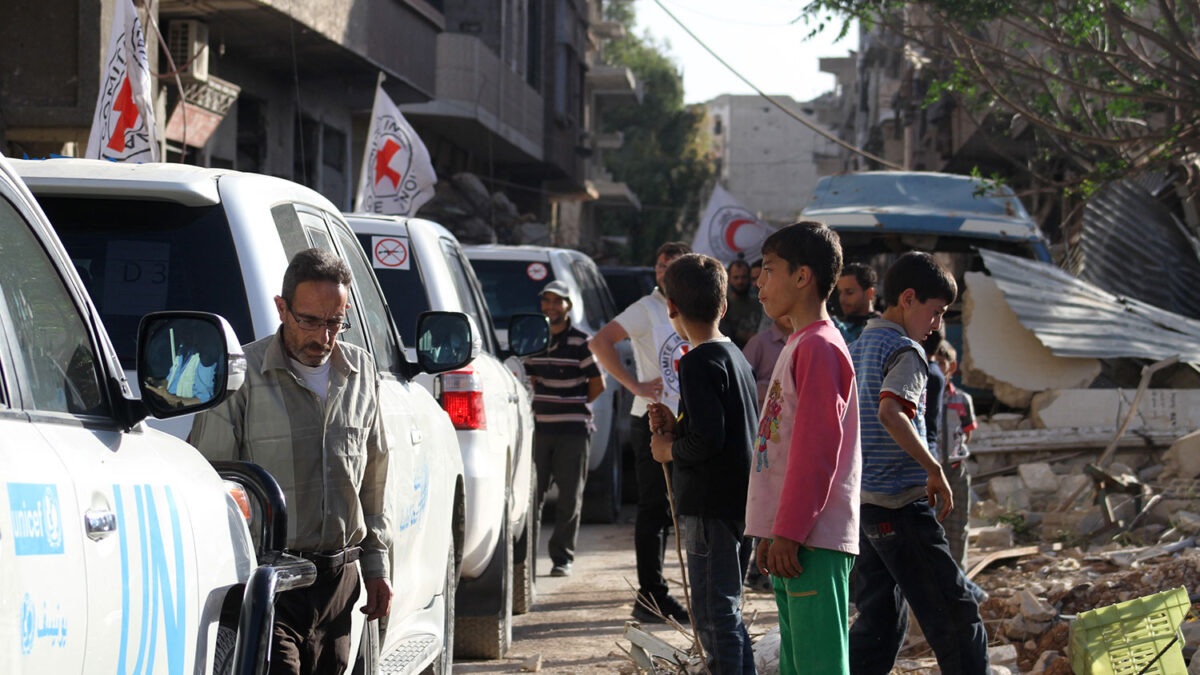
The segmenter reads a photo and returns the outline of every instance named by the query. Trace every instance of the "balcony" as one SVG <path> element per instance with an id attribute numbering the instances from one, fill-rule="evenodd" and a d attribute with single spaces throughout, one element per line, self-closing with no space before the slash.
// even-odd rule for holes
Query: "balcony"
<path id="1" fill-rule="evenodd" d="M 543 157 L 543 99 L 522 77 L 510 69 L 478 38 L 467 34 L 440 33 L 437 40 L 437 68 L 434 101 L 401 105 L 402 112 L 416 123 L 484 156 L 490 153 L 493 160 L 499 162 L 518 162 L 541 161 Z"/>

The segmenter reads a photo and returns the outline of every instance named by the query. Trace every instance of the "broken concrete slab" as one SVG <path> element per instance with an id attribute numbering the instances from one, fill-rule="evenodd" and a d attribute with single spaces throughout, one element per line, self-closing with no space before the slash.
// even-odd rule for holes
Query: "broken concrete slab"
<path id="1" fill-rule="evenodd" d="M 1039 392 L 1032 397 L 1030 413 L 1036 428 L 1060 428 L 1110 426 L 1115 429 L 1128 412 L 1136 393 L 1130 389 L 1061 389 Z M 1182 434 L 1200 427 L 1200 390 L 1176 389 L 1147 389 L 1127 430 L 1134 431 L 1147 428 L 1177 430 Z"/>
<path id="2" fill-rule="evenodd" d="M 1018 595 L 1020 605 L 1019 610 L 1022 616 L 1031 621 L 1038 622 L 1044 622 L 1053 620 L 1058 613 L 1054 606 L 1050 604 L 1045 600 L 1038 597 L 1027 589 L 1021 591 Z"/>
<path id="3" fill-rule="evenodd" d="M 988 484 L 993 501 L 1010 510 L 1023 511 L 1029 510 L 1030 506 L 1029 496 L 1021 479 L 1017 476 L 998 476 L 991 479 Z"/>
<path id="4" fill-rule="evenodd" d="M 1017 665 L 1018 653 L 1016 646 L 1011 644 L 995 645 L 988 648 L 988 653 L 989 661 L 992 665 L 1001 666 L 1010 666 L 1015 669 Z"/>
<path id="5" fill-rule="evenodd" d="M 1200 534 L 1200 515 L 1189 511 L 1178 511 L 1173 514 L 1172 523 L 1177 530 L 1190 535 Z"/>
<path id="6" fill-rule="evenodd" d="M 1089 485 L 1093 482 L 1090 477 L 1082 473 L 1074 473 L 1060 478 L 1055 498 L 1055 503 L 1061 503 L 1077 493 L 1082 488 Z"/>
<path id="7" fill-rule="evenodd" d="M 1032 462 L 1018 465 L 1018 474 L 1027 489 L 1035 493 L 1052 494 L 1057 493 L 1059 489 L 1059 479 L 1048 462 Z"/>
<path id="8" fill-rule="evenodd" d="M 1001 401 L 1013 407 L 1025 407 L 1030 403 L 1033 393 L 1053 389 L 1085 388 L 1101 373 L 1099 360 L 1091 358 L 1070 358 L 1056 356 L 1027 328 L 1022 325 L 995 281 L 985 273 L 969 272 L 965 274 L 966 290 L 963 296 L 964 326 L 963 339 L 965 347 L 964 375 L 969 380 L 976 377 L 991 383 Z M 996 387 L 999 383 L 1009 387 Z"/>
<path id="9" fill-rule="evenodd" d="M 1163 459 L 1167 467 L 1163 475 L 1178 478 L 1191 479 L 1200 476 L 1200 430 L 1185 435 L 1175 441 L 1164 455 Z"/>
<path id="10" fill-rule="evenodd" d="M 983 549 L 1005 549 L 1013 547 L 1013 531 L 1010 524 L 999 525 L 970 529 L 970 534 L 974 539 L 976 547 Z"/>
<path id="11" fill-rule="evenodd" d="M 1050 650 L 1044 652 L 1040 655 L 1031 672 L 1034 674 L 1041 674 L 1046 672 L 1055 661 L 1064 658 L 1061 653 L 1055 650 Z"/>

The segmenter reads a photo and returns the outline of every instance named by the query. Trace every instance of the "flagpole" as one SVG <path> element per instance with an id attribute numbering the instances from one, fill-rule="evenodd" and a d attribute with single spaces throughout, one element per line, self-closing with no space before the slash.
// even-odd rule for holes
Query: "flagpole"
<path id="1" fill-rule="evenodd" d="M 386 77 L 381 69 L 378 73 L 376 89 L 371 108 L 371 117 L 366 136 L 366 146 L 364 150 L 360 174 L 360 178 L 353 208 L 355 212 L 363 212 L 363 195 L 365 194 L 371 157 L 371 144 L 376 132 L 377 121 L 376 111 L 382 91 L 382 85 Z"/>

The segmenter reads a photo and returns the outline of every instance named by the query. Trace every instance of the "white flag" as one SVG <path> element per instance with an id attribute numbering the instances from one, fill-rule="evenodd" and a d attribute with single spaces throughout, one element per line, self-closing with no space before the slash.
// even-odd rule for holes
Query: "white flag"
<path id="1" fill-rule="evenodd" d="M 433 196 L 437 178 L 427 149 L 393 102 L 384 92 L 380 83 L 377 87 L 355 205 L 355 211 L 397 215 L 412 215 Z"/>
<path id="2" fill-rule="evenodd" d="M 159 160 L 159 147 L 154 111 L 151 101 L 152 83 L 147 58 L 145 41 L 138 16 L 131 0 L 116 0 L 114 14 L 101 84 L 85 157 L 116 161 L 153 162 Z"/>
<path id="3" fill-rule="evenodd" d="M 718 184 L 714 189 L 700 225 L 697 230 L 692 247 L 695 252 L 710 255 L 727 265 L 739 258 L 752 262 L 760 258 L 762 242 L 775 230 L 760 221 Z"/>

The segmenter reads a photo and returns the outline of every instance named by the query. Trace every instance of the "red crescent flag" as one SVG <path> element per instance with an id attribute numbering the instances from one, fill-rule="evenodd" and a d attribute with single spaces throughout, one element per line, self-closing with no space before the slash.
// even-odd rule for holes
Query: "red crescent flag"
<path id="1" fill-rule="evenodd" d="M 115 161 L 152 162 L 159 160 L 158 131 L 151 99 L 152 85 L 147 58 L 145 41 L 136 9 L 130 0 L 116 0 L 108 48 L 106 54 L 98 98 L 85 157 Z"/>
<path id="2" fill-rule="evenodd" d="M 414 215 L 421 206 L 433 196 L 437 178 L 427 149 L 394 103 L 383 90 L 381 77 L 376 93 L 354 208 L 355 211 L 395 215 Z"/>
<path id="3" fill-rule="evenodd" d="M 697 230 L 692 247 L 695 252 L 709 255 L 716 258 L 726 265 L 739 258 L 751 262 L 761 258 L 761 247 L 764 240 L 775 230 L 761 221 L 750 211 L 736 200 L 718 184 L 714 189 L 702 220 Z"/>

